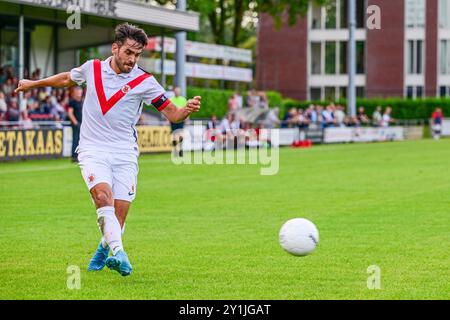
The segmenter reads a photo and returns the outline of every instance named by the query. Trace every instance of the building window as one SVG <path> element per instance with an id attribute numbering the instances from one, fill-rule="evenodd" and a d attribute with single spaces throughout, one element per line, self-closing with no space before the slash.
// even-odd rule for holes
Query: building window
<path id="1" fill-rule="evenodd" d="M 357 28 L 365 28 L 366 14 L 366 9 L 365 0 L 356 0 L 356 18 Z"/>
<path id="2" fill-rule="evenodd" d="M 423 98 L 424 88 L 423 86 L 407 86 L 406 95 L 408 99 L 410 99 Z"/>
<path id="3" fill-rule="evenodd" d="M 418 86 L 417 88 L 416 86 L 416 98 L 422 98 L 423 96 L 423 88 L 422 86 Z"/>
<path id="4" fill-rule="evenodd" d="M 341 0 L 339 1 L 340 17 L 340 28 L 342 29 L 346 29 L 348 26 L 348 0 Z"/>
<path id="5" fill-rule="evenodd" d="M 310 100 L 313 101 L 320 101 L 322 99 L 321 94 L 321 88 L 319 87 L 311 87 L 310 90 Z"/>
<path id="6" fill-rule="evenodd" d="M 348 0 L 328 0 L 323 7 L 324 11 L 314 3 L 311 6 L 311 29 L 320 29 L 324 28 L 329 29 L 348 29 Z M 361 29 L 365 29 L 366 13 L 366 0 L 356 0 L 356 18 L 357 28 Z"/>
<path id="7" fill-rule="evenodd" d="M 423 72 L 423 60 L 424 56 L 423 51 L 423 40 L 408 40 L 408 46 L 407 51 L 408 49 L 407 58 L 407 64 L 408 74 L 422 74 Z"/>
<path id="8" fill-rule="evenodd" d="M 450 86 L 440 86 L 440 97 L 442 98 L 446 98 L 450 97 Z"/>
<path id="9" fill-rule="evenodd" d="M 356 87 L 356 94 L 357 98 L 364 98 L 365 96 L 365 87 Z"/>
<path id="10" fill-rule="evenodd" d="M 412 99 L 414 96 L 413 90 L 414 91 L 412 86 L 408 86 L 407 89 L 407 97 L 408 99 Z"/>
<path id="11" fill-rule="evenodd" d="M 328 74 L 336 74 L 336 42 L 332 41 L 334 42 L 326 42 L 325 47 L 325 73 Z"/>
<path id="12" fill-rule="evenodd" d="M 317 75 L 322 74 L 322 63 L 321 65 L 322 58 L 321 60 L 322 54 L 321 50 L 322 46 L 322 43 L 318 42 L 315 42 L 311 43 L 311 73 Z"/>
<path id="13" fill-rule="evenodd" d="M 347 54 L 348 56 L 347 49 L 347 42 L 345 41 L 341 41 L 339 44 L 340 48 L 339 65 L 339 73 L 342 74 L 347 74 Z"/>
<path id="14" fill-rule="evenodd" d="M 365 72 L 365 42 L 363 41 L 357 41 L 356 44 L 356 73 L 359 74 L 364 74 Z"/>
<path id="15" fill-rule="evenodd" d="M 347 87 L 340 87 L 339 90 L 339 98 L 342 99 L 346 99 L 347 95 Z"/>
<path id="16" fill-rule="evenodd" d="M 447 75 L 445 74 L 450 74 L 450 40 L 441 40 L 440 45 L 440 74 Z"/>
<path id="17" fill-rule="evenodd" d="M 325 87 L 325 100 L 328 101 L 335 101 L 336 99 L 336 88 L 334 87 Z"/>
<path id="18" fill-rule="evenodd" d="M 425 26 L 425 0 L 407 0 L 406 3 L 406 24 L 408 28 L 424 28 Z"/>
<path id="19" fill-rule="evenodd" d="M 440 28 L 446 29 L 450 29 L 450 0 L 439 0 L 439 24 Z"/>
<path id="20" fill-rule="evenodd" d="M 336 29 L 337 27 L 336 19 L 337 19 L 336 13 L 337 11 L 336 4 L 336 0 L 331 0 L 329 1 L 328 1 L 325 8 L 326 8 L 326 29 Z"/>
<path id="21" fill-rule="evenodd" d="M 321 29 L 322 27 L 322 8 L 319 6 L 313 5 L 312 8 L 312 15 L 311 28 L 314 29 Z"/>

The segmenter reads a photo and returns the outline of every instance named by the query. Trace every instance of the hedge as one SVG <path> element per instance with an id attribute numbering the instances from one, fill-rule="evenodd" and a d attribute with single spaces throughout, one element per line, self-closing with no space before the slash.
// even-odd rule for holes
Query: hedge
<path id="1" fill-rule="evenodd" d="M 391 106 L 393 110 L 392 116 L 396 119 L 410 119 L 425 120 L 429 119 L 436 107 L 441 107 L 445 116 L 450 116 L 450 99 L 431 98 L 412 100 L 397 98 L 388 98 L 386 99 L 357 99 L 357 107 L 364 106 L 366 114 L 371 116 L 377 106 L 381 106 L 384 110 L 387 106 Z M 187 92 L 187 97 L 192 97 L 198 95 L 202 96 L 202 108 L 195 118 L 202 119 L 210 118 L 211 114 L 216 114 L 219 119 L 225 116 L 227 112 L 229 98 L 234 94 L 233 90 L 209 89 L 192 87 L 188 87 Z M 289 108 L 301 108 L 306 109 L 310 104 L 326 106 L 330 103 L 327 101 L 299 101 L 291 99 L 283 99 L 280 93 L 272 91 L 267 92 L 270 107 L 280 107 L 280 116 L 282 119 Z M 337 104 L 346 105 L 346 99 L 334 102 Z M 241 93 L 245 102 L 247 97 L 247 93 Z"/>
<path id="2" fill-rule="evenodd" d="M 199 112 L 195 114 L 195 118 L 203 119 L 210 118 L 212 114 L 216 114 L 216 116 L 220 119 L 226 114 L 228 106 L 228 101 L 234 92 L 230 90 L 210 89 L 199 88 L 191 87 L 187 87 L 187 97 L 191 98 L 195 96 L 202 96 L 202 106 Z"/>
<path id="3" fill-rule="evenodd" d="M 429 98 L 413 100 L 398 98 L 388 98 L 386 99 L 357 99 L 357 108 L 363 106 L 367 115 L 371 116 L 377 106 L 381 106 L 383 110 L 388 106 L 392 107 L 392 116 L 396 119 L 407 119 L 428 120 L 436 107 L 441 107 L 445 116 L 450 116 L 450 99 Z M 326 101 L 298 101 L 290 99 L 285 99 L 283 103 L 282 114 L 291 108 L 307 108 L 310 104 L 326 106 L 330 103 Z M 346 105 L 346 99 L 334 102 L 337 104 Z"/>
<path id="4" fill-rule="evenodd" d="M 216 114 L 219 119 L 223 117 L 227 112 L 228 106 L 228 102 L 229 98 L 233 95 L 235 91 L 229 90 L 214 89 L 210 89 L 191 87 L 187 87 L 187 96 L 190 98 L 196 96 L 202 96 L 202 107 L 199 113 L 196 114 L 195 118 L 203 119 L 210 118 L 212 114 Z M 267 94 L 269 101 L 269 107 L 283 107 L 283 99 L 280 93 L 272 91 L 268 91 Z M 247 93 L 241 93 L 244 100 L 244 105 L 247 98 Z"/>

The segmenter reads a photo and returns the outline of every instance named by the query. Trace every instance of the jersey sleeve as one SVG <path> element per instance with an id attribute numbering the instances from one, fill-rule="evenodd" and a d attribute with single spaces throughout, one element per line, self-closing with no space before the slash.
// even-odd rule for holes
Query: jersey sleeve
<path id="1" fill-rule="evenodd" d="M 167 98 L 166 93 L 163 87 L 158 83 L 156 79 L 152 76 L 145 83 L 146 89 L 143 95 L 142 101 L 147 105 L 152 105 L 159 111 L 161 111 L 170 104 L 170 99 Z"/>
<path id="2" fill-rule="evenodd" d="M 92 60 L 89 60 L 79 67 L 73 68 L 70 72 L 70 76 L 71 80 L 75 82 L 79 85 L 86 83 L 87 79 L 88 70 L 91 65 Z"/>

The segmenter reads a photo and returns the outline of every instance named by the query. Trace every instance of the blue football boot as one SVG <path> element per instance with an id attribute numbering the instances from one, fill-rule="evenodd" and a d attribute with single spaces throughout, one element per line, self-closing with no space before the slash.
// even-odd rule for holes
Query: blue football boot
<path id="1" fill-rule="evenodd" d="M 116 254 L 116 255 L 111 256 L 106 259 L 106 265 L 109 269 L 114 270 L 118 272 L 123 276 L 127 276 L 131 274 L 132 270 L 132 267 L 130 263 L 127 255 L 123 250 L 119 250 Z"/>
<path id="2" fill-rule="evenodd" d="M 97 249 L 88 266 L 88 271 L 99 271 L 103 269 L 105 267 L 108 256 L 110 250 L 109 247 L 105 248 L 104 249 L 101 243 L 101 241 Z"/>

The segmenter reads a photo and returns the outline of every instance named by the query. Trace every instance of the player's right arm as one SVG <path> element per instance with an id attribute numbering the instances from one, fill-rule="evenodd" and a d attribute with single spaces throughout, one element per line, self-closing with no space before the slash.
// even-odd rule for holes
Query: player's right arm
<path id="1" fill-rule="evenodd" d="M 71 77 L 70 72 L 63 72 L 43 79 L 37 80 L 30 80 L 24 79 L 19 81 L 18 86 L 15 90 L 15 93 L 21 92 L 19 91 L 25 92 L 31 89 L 39 87 L 70 87 L 78 84 L 72 80 Z"/>
<path id="2" fill-rule="evenodd" d="M 77 85 L 81 85 L 85 83 L 87 79 L 87 75 L 92 67 L 92 60 L 88 60 L 82 65 L 78 67 L 74 68 L 70 71 L 57 74 L 53 76 L 43 79 L 33 81 L 24 79 L 19 81 L 18 86 L 15 90 L 16 93 L 21 91 L 25 92 L 31 89 L 39 87 L 69 87 Z"/>

